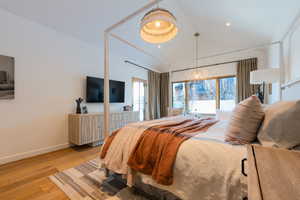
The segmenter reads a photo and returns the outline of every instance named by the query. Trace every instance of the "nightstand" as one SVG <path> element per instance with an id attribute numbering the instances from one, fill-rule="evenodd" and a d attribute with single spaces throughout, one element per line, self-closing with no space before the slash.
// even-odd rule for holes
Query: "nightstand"
<path id="1" fill-rule="evenodd" d="M 247 145 L 248 158 L 247 162 L 248 186 L 248 200 L 300 200 L 300 152 L 276 148 L 264 147 L 257 145 Z"/>

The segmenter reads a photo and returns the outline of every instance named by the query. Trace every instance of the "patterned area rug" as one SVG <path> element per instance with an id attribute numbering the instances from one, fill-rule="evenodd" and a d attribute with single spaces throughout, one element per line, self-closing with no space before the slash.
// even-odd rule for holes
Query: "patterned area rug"
<path id="1" fill-rule="evenodd" d="M 104 169 L 100 168 L 100 159 L 96 159 L 82 164 L 78 166 L 55 174 L 49 177 L 51 181 L 52 181 L 72 200 L 145 200 L 154 199 L 143 194 L 138 192 L 132 192 L 132 189 L 128 188 L 120 176 L 111 174 L 107 179 Z"/>
<path id="2" fill-rule="evenodd" d="M 101 164 L 100 159 L 94 159 L 73 168 L 68 169 L 48 177 L 72 200 L 181 200 L 169 192 L 164 190 L 158 189 L 150 185 L 143 184 L 143 183 L 137 180 L 137 187 L 131 188 L 127 187 L 125 182 L 120 175 L 112 174 L 108 177 L 105 176 L 105 170 L 101 168 Z"/>

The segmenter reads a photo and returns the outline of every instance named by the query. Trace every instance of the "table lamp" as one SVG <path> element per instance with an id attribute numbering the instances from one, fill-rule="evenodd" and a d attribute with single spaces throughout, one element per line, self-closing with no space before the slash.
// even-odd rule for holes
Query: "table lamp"
<path id="1" fill-rule="evenodd" d="M 280 72 L 279 68 L 268 68 L 270 69 L 265 69 L 257 70 L 250 72 L 250 84 L 255 85 L 263 85 L 263 87 L 262 92 L 260 88 L 260 87 L 257 95 L 262 103 L 264 103 L 265 85 L 266 84 L 271 84 L 277 82 L 279 82 L 280 78 Z"/>

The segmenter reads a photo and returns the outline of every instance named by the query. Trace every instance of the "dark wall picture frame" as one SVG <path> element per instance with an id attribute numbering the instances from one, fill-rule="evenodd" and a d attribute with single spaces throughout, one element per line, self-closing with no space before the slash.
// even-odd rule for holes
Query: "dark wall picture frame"
<path id="1" fill-rule="evenodd" d="M 15 97 L 15 59 L 12 57 L 1 55 L 0 56 L 0 100 L 7 100 L 14 99 Z"/>

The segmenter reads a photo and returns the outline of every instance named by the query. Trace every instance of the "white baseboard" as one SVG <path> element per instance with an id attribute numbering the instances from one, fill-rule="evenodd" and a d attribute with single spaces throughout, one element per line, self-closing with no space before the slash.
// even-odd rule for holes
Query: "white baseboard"
<path id="1" fill-rule="evenodd" d="M 39 149 L 26 152 L 22 153 L 18 153 L 13 155 L 2 157 L 0 159 L 0 165 L 11 162 L 35 156 L 42 154 L 43 154 L 58 150 L 70 147 L 71 145 L 68 143 L 64 144 L 62 144 L 48 147 Z"/>

